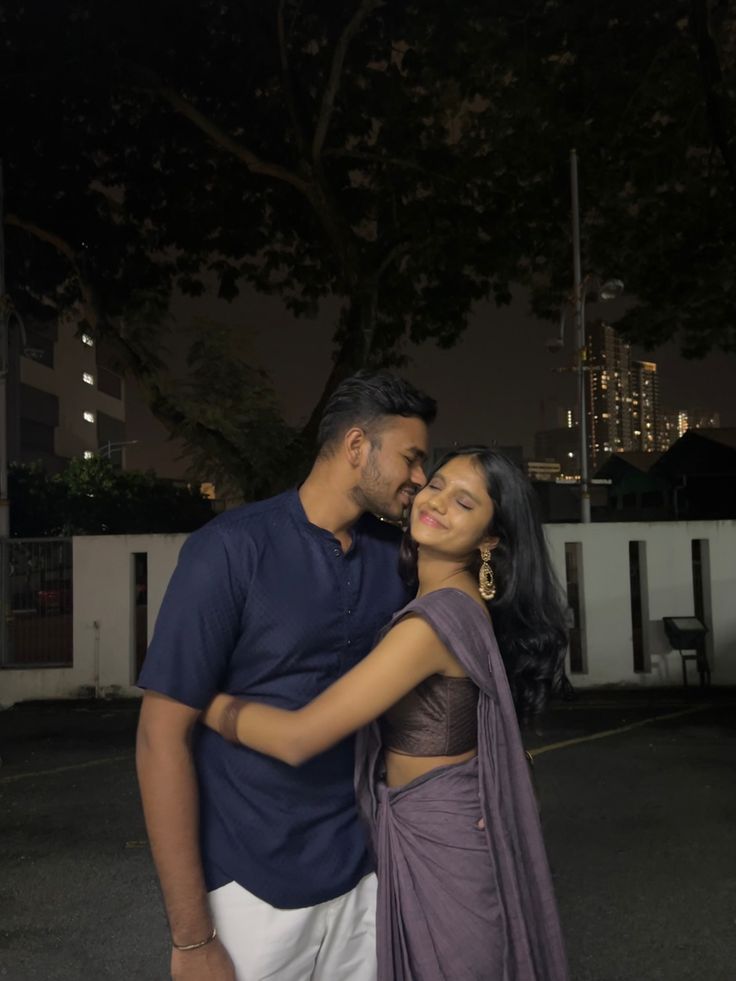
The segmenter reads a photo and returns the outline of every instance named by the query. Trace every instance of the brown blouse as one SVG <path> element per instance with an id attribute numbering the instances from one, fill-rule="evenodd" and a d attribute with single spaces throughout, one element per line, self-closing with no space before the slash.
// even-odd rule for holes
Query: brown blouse
<path id="1" fill-rule="evenodd" d="M 451 677 L 435 674 L 426 679 L 387 711 L 379 721 L 383 746 L 387 750 L 412 756 L 451 756 L 463 754 L 477 745 L 477 714 L 478 688 L 468 677 Z"/>

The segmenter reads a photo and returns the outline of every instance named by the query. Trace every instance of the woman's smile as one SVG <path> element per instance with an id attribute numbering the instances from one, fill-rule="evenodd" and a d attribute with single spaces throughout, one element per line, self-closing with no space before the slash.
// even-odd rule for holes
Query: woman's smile
<path id="1" fill-rule="evenodd" d="M 423 510 L 419 512 L 419 520 L 423 523 L 431 527 L 446 529 L 446 525 L 445 525 L 435 517 L 426 511 Z"/>

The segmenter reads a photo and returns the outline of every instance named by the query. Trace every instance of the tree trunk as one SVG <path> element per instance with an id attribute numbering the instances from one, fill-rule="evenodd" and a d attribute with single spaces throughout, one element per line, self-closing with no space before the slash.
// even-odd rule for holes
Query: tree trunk
<path id="1" fill-rule="evenodd" d="M 357 289 L 353 295 L 347 298 L 340 319 L 337 335 L 339 346 L 334 357 L 333 364 L 320 396 L 301 432 L 301 439 L 306 453 L 313 454 L 315 449 L 319 423 L 326 404 L 334 391 L 343 380 L 361 369 L 371 367 L 372 343 L 376 313 L 376 291 L 372 286 L 368 285 Z"/>

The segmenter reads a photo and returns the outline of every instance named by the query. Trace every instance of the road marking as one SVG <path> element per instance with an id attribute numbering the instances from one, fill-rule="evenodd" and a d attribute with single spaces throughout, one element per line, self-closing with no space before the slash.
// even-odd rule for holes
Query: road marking
<path id="1" fill-rule="evenodd" d="M 642 727 L 655 722 L 677 718 L 704 711 L 713 707 L 713 703 L 706 703 L 701 705 L 678 711 L 648 718 L 623 726 L 598 732 L 588 735 L 545 745 L 534 749 L 529 750 L 530 755 L 534 758 L 544 753 L 566 748 L 583 743 L 610 737 Z"/>
<path id="2" fill-rule="evenodd" d="M 132 751 L 125 754 L 77 763 L 46 770 L 34 771 L 23 773 L 14 774 L 9 776 L 0 776 L 0 785 L 16 782 L 21 780 L 28 779 L 88 768 L 123 761 L 130 761 L 135 756 Z"/>

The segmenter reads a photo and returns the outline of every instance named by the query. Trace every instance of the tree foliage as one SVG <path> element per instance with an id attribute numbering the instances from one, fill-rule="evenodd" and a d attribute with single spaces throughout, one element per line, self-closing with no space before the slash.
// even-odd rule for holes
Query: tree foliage
<path id="1" fill-rule="evenodd" d="M 195 325 L 195 339 L 189 349 L 185 373 L 169 385 L 166 396 L 181 414 L 176 434 L 189 445 L 193 472 L 205 473 L 220 487 L 232 487 L 247 500 L 262 498 L 292 481 L 305 463 L 303 441 L 282 419 L 267 375 L 244 362 L 233 349 L 232 333 L 229 329 L 211 321 L 203 321 Z"/>
<path id="2" fill-rule="evenodd" d="M 593 5 L 558 4 L 557 51 L 539 54 L 558 65 L 556 85 L 560 99 L 578 122 L 569 129 L 581 154 L 582 228 L 587 270 L 622 278 L 636 303 L 617 326 L 633 340 L 651 347 L 675 338 L 685 356 L 700 356 L 713 349 L 736 351 L 736 4 L 731 0 L 680 0 L 642 4 L 628 1 Z M 549 317 L 559 308 L 559 296 L 569 278 L 568 268 L 553 259 L 547 277 L 536 280 L 535 310 Z M 547 17 L 538 18 L 536 36 L 551 38 Z"/>
<path id="3" fill-rule="evenodd" d="M 263 447 L 284 446 L 287 459 L 310 441 L 324 398 L 343 376 L 363 365 L 399 364 L 407 340 L 454 344 L 476 300 L 490 295 L 503 304 L 513 282 L 532 287 L 536 313 L 553 317 L 570 289 L 568 153 L 573 144 L 580 151 L 586 270 L 621 276 L 637 302 L 622 324 L 635 339 L 654 344 L 675 335 L 689 355 L 733 347 L 736 162 L 734 106 L 734 0 L 608 0 L 592 5 L 581 0 L 469 0 L 461 10 L 435 0 L 351 0 L 281 0 L 267 5 L 254 0 L 130 0 L 126 3 L 23 1 L 2 13 L 6 48 L 0 79 L 5 136 L 9 278 L 19 302 L 36 317 L 76 307 L 89 327 L 115 340 L 126 366 L 146 384 L 153 410 L 205 459 L 215 459 L 249 490 L 265 483 Z M 220 297 L 233 300 L 244 283 L 280 297 L 296 315 L 312 314 L 327 295 L 340 298 L 332 365 L 325 368 L 324 393 L 301 434 L 284 427 L 265 378 L 245 363 L 222 362 L 223 337 L 204 334 L 191 353 L 192 376 L 184 389 L 162 384 L 169 298 L 174 288 L 198 296 L 214 276 Z M 220 367 L 227 408 L 207 397 Z"/>
<path id="4" fill-rule="evenodd" d="M 61 474 L 49 474 L 39 465 L 12 465 L 9 474 L 11 535 L 15 537 L 33 537 L 99 534 L 130 534 L 190 532 L 206 523 L 213 515 L 211 503 L 196 490 L 157 478 L 153 473 L 117 470 L 108 460 L 94 458 L 90 460 L 73 460 Z"/>

